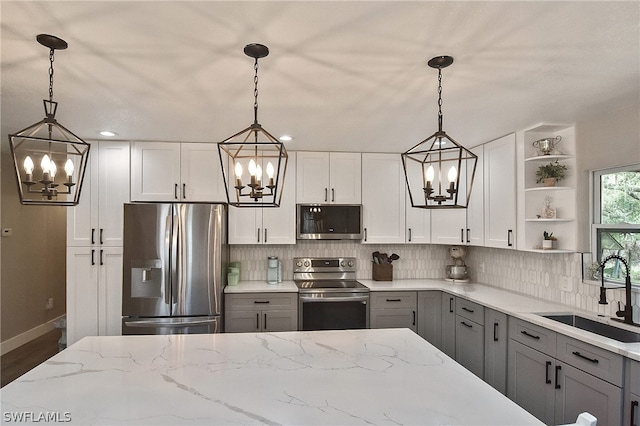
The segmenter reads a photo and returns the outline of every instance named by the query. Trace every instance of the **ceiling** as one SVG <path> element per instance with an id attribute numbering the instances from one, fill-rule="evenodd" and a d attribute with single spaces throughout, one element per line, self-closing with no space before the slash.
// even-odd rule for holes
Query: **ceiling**
<path id="1" fill-rule="evenodd" d="M 105 139 L 96 132 L 107 128 L 118 133 L 117 139 L 172 141 L 217 142 L 247 127 L 253 120 L 253 59 L 244 55 L 243 46 L 255 42 L 267 45 L 271 53 L 259 62 L 259 122 L 273 135 L 289 134 L 295 139 L 285 144 L 289 150 L 402 152 L 430 135 L 437 129 L 437 71 L 426 66 L 427 59 L 441 54 L 454 56 L 455 62 L 443 71 L 444 131 L 468 148 L 541 122 L 574 123 L 640 100 L 640 2 L 398 1 L 258 1 L 65 1 L 2 1 L 1 6 L 1 46 L 2 134 L 14 133 L 43 118 L 42 99 L 48 97 L 48 50 L 34 40 L 42 32 L 65 38 L 70 48 L 55 52 L 54 100 L 59 102 L 57 120 L 85 140 Z"/>

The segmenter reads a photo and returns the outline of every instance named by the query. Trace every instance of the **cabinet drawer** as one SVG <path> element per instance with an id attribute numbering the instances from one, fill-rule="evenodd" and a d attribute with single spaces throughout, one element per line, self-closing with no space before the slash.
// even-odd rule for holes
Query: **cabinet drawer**
<path id="1" fill-rule="evenodd" d="M 410 308 L 415 309 L 417 305 L 417 292 L 371 292 L 370 297 L 371 309 L 383 309 L 406 308 Z"/>
<path id="2" fill-rule="evenodd" d="M 557 334 L 557 351 L 556 358 L 597 377 L 618 386 L 622 386 L 623 378 L 623 357 L 619 355 L 561 334 Z"/>
<path id="3" fill-rule="evenodd" d="M 464 299 L 458 298 L 456 302 L 456 314 L 468 319 L 480 325 L 484 325 L 484 307 L 478 304 Z"/>
<path id="4" fill-rule="evenodd" d="M 556 332 L 547 329 L 517 318 L 510 318 L 508 323 L 509 331 L 509 338 L 515 340 L 544 353 L 551 356 L 555 357 L 556 351 L 556 340 L 557 342 Z"/>
<path id="5" fill-rule="evenodd" d="M 225 295 L 225 308 L 227 311 L 232 310 L 237 310 L 258 309 L 262 310 L 279 309 L 297 309 L 297 293 L 249 293 L 245 294 L 229 294 Z"/>

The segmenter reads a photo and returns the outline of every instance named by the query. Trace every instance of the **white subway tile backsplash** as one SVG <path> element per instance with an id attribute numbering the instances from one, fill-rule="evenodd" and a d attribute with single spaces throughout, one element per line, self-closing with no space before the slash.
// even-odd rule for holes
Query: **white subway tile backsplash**
<path id="1" fill-rule="evenodd" d="M 479 247 L 467 247 L 466 264 L 470 267 L 471 280 L 555 302 L 560 302 L 571 307 L 609 316 L 615 316 L 618 301 L 624 302 L 624 289 L 607 290 L 608 305 L 600 305 L 598 285 L 591 283 L 583 283 L 582 278 L 582 262 L 580 253 L 552 254 Z M 449 246 L 422 244 L 418 245 L 400 244 L 387 245 L 365 244 L 354 241 L 300 241 L 294 245 L 231 245 L 231 261 L 241 261 L 240 280 L 266 280 L 267 256 L 277 256 L 283 263 L 283 279 L 291 280 L 293 276 L 293 257 L 355 257 L 358 261 L 357 279 L 372 279 L 372 255 L 374 251 L 399 254 L 400 259 L 394 262 L 393 279 L 432 279 L 445 278 L 445 266 L 452 263 L 449 253 Z M 640 294 L 635 292 L 632 299 L 636 316 L 633 320 L 640 322 Z M 562 283 L 570 283 L 570 291 L 563 290 Z M 485 272 L 479 272 L 479 263 L 484 263 Z"/>

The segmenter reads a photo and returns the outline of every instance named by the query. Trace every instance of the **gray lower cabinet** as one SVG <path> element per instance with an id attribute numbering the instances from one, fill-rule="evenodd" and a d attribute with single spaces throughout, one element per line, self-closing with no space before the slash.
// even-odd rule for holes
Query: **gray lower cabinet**
<path id="1" fill-rule="evenodd" d="M 437 347 L 441 347 L 442 343 L 442 316 L 441 312 L 442 306 L 442 292 L 438 291 L 421 291 L 417 293 L 418 330 L 418 334 L 430 343 Z"/>
<path id="2" fill-rule="evenodd" d="M 442 292 L 441 309 L 441 344 L 437 347 L 450 357 L 455 359 L 456 351 L 456 313 L 455 309 L 456 305 L 456 297 Z"/>
<path id="3" fill-rule="evenodd" d="M 640 362 L 629 359 L 627 361 L 628 364 L 627 369 L 628 390 L 625 398 L 624 421 L 624 425 L 640 426 Z"/>
<path id="4" fill-rule="evenodd" d="M 408 328 L 417 333 L 417 293 L 409 291 L 400 291 L 398 292 L 370 292 L 370 328 L 374 329 L 379 328 Z"/>
<path id="5" fill-rule="evenodd" d="M 242 293 L 240 294 L 225 294 L 225 332 L 262 332 L 293 331 L 297 330 L 298 319 L 297 304 L 297 293 Z"/>
<path id="6" fill-rule="evenodd" d="M 508 338 L 507 321 L 507 315 L 492 309 L 485 308 L 485 321 L 484 328 L 485 332 L 484 341 L 484 363 L 484 380 L 500 392 L 506 395 L 507 381 L 507 342 Z"/>
<path id="7" fill-rule="evenodd" d="M 622 425 L 622 407 L 623 357 L 521 320 L 512 318 L 509 322 L 508 365 L 508 397 L 547 424 L 573 423 L 579 414 L 586 411 L 597 417 L 599 424 L 614 425 Z"/>
<path id="8" fill-rule="evenodd" d="M 480 305 L 457 297 L 456 302 L 455 357 L 456 361 L 479 377 L 484 379 L 484 307 Z"/>

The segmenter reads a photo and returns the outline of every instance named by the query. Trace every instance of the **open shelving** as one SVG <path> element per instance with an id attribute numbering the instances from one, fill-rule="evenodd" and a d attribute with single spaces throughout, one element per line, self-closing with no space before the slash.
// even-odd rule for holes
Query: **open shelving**
<path id="1" fill-rule="evenodd" d="M 576 234 L 577 228 L 576 219 L 576 172 L 575 149 L 575 129 L 573 125 L 541 124 L 518 133 L 520 148 L 518 152 L 518 158 L 520 167 L 518 193 L 518 216 L 519 220 L 518 245 L 518 250 L 552 254 L 575 252 L 577 245 Z M 559 161 L 567 166 L 567 176 L 556 186 L 544 186 L 536 181 L 536 170 L 545 163 Z M 535 141 L 546 138 L 553 138 L 561 136 L 561 140 L 550 154 L 543 155 L 532 145 Z M 543 232 L 553 232 L 558 239 L 556 243 L 558 247 L 552 250 L 545 250 L 541 249 Z M 556 210 L 556 216 L 552 218 L 541 217 L 548 196 L 551 200 L 551 206 Z"/>

